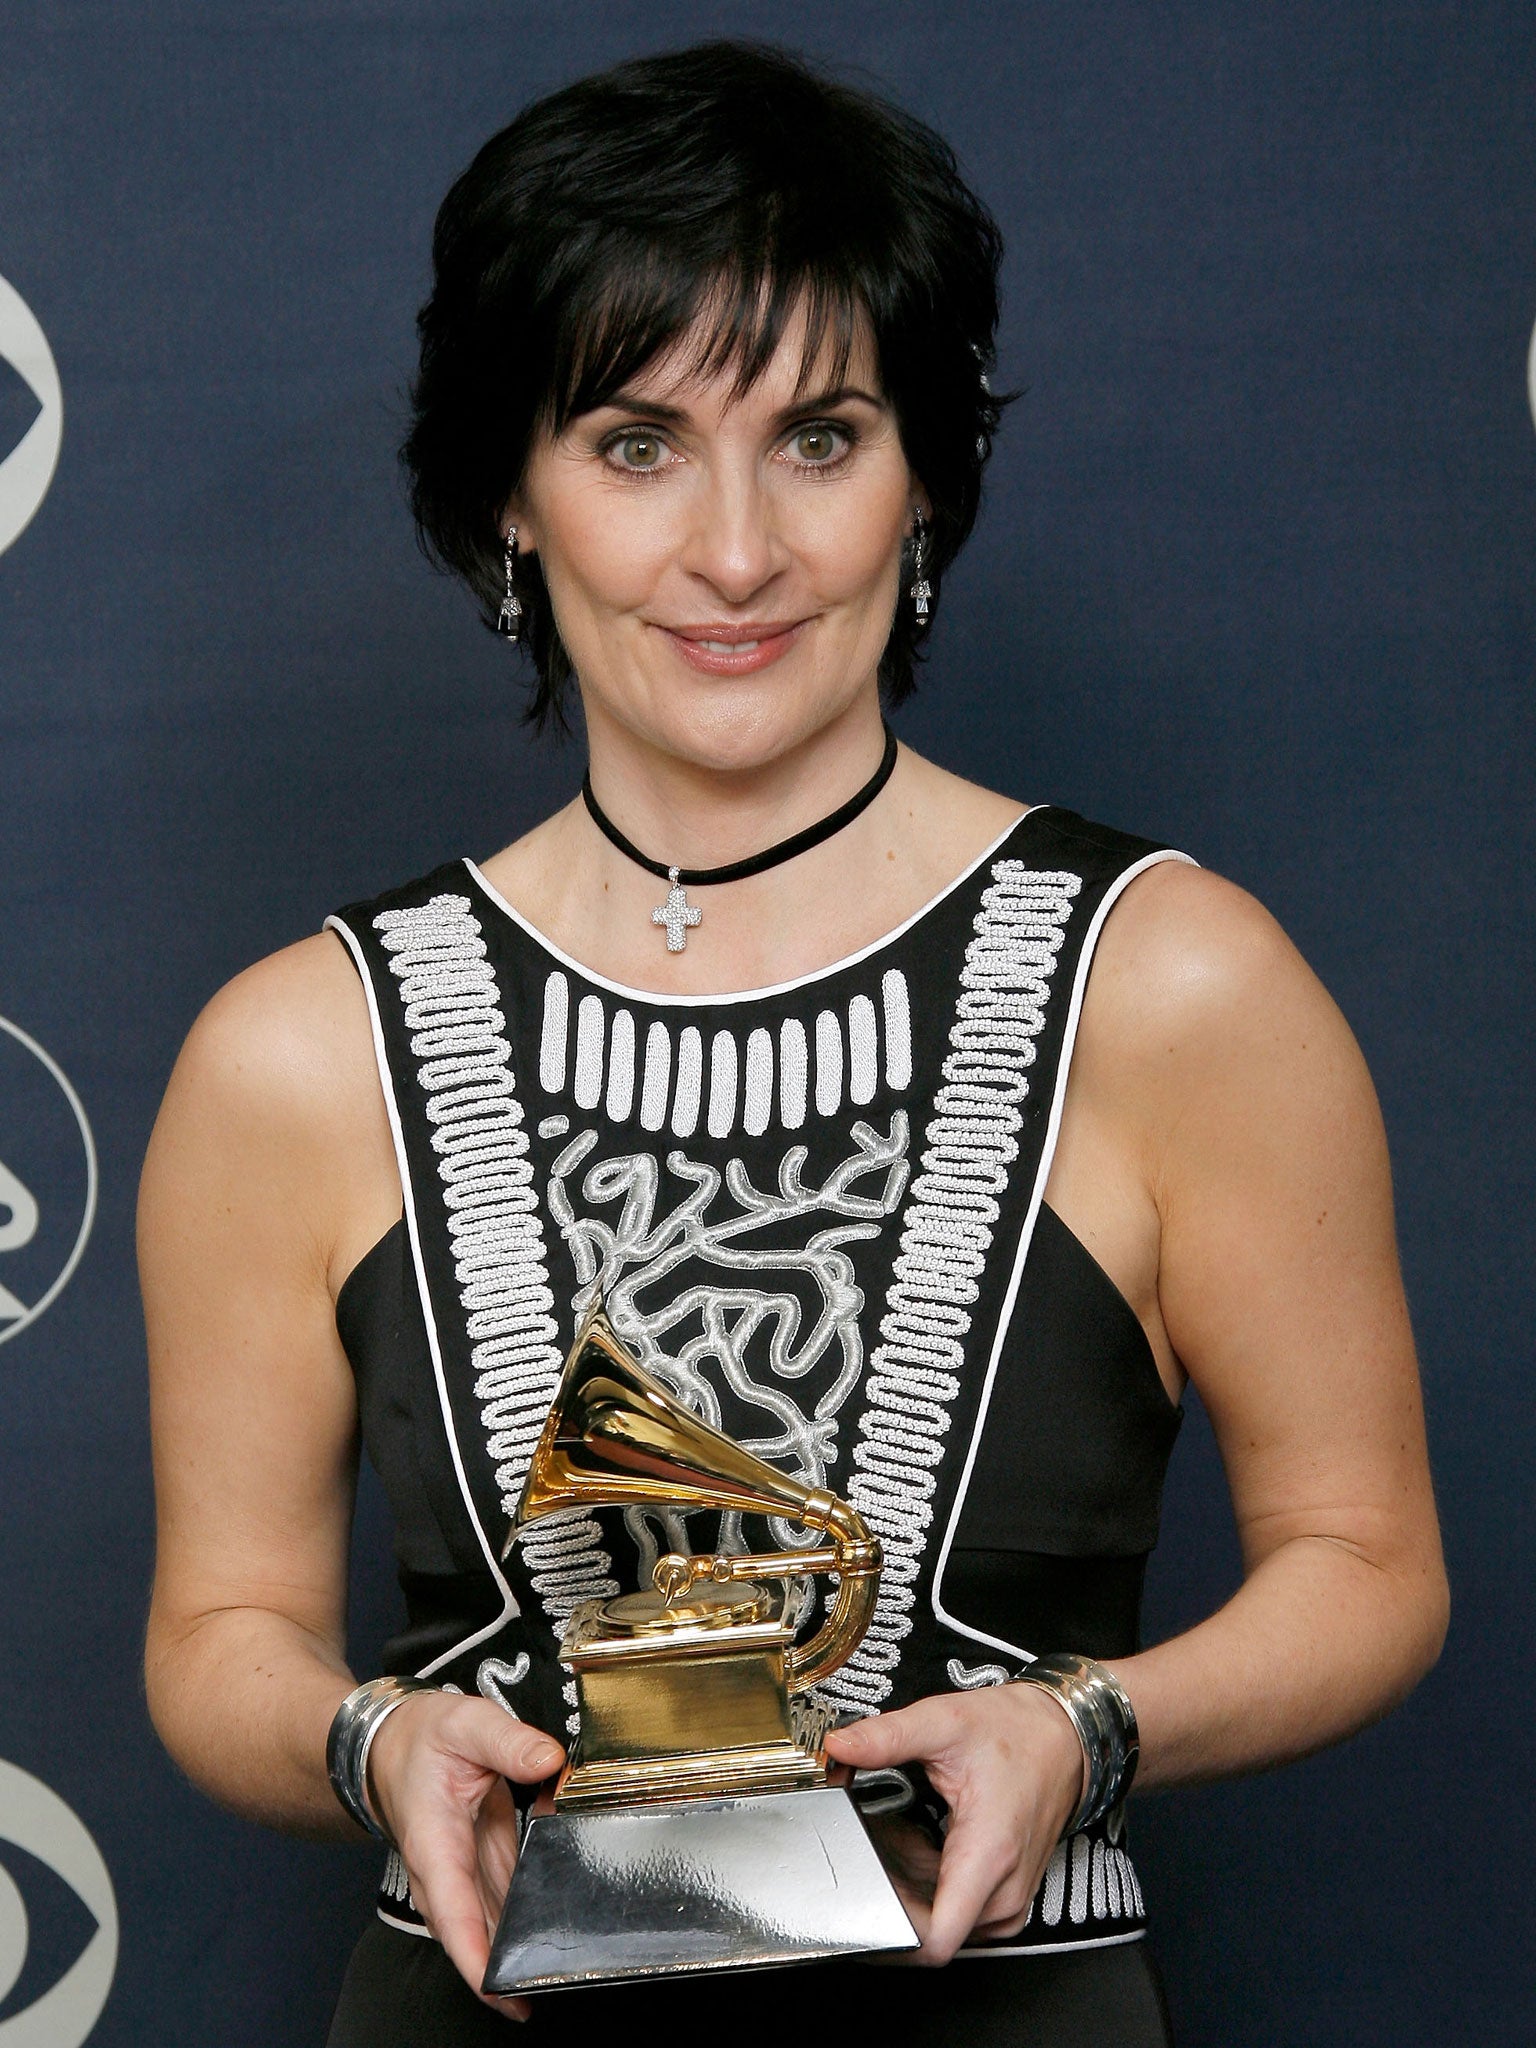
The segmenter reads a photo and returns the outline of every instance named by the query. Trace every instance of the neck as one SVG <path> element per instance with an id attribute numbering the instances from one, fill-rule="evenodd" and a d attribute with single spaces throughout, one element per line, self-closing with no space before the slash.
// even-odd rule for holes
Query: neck
<path id="1" fill-rule="evenodd" d="M 871 689 L 824 726 L 765 757 L 755 747 L 753 734 L 732 735 L 717 760 L 684 759 L 601 717 L 588 717 L 592 789 L 602 808 L 633 844 L 651 859 L 685 868 L 712 868 L 742 860 L 813 825 L 847 801 L 876 771 L 885 745 L 877 694 Z"/>

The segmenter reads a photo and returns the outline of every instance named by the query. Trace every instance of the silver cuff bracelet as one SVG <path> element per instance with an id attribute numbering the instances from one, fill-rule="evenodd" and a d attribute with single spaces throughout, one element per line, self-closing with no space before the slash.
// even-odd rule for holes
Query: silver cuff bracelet
<path id="1" fill-rule="evenodd" d="M 327 1764 L 330 1783 L 341 1805 L 366 1831 L 392 1848 L 398 1847 L 372 1812 L 367 1797 L 367 1763 L 374 1736 L 384 1721 L 409 1695 L 442 1689 L 419 1678 L 384 1676 L 360 1684 L 341 1702 L 330 1726 L 327 1742 Z"/>
<path id="2" fill-rule="evenodd" d="M 1140 1754 L 1136 1713 L 1127 1693 L 1107 1668 L 1091 1659 L 1063 1652 L 1039 1657 L 1013 1682 L 1034 1686 L 1048 1693 L 1065 1711 L 1079 1737 L 1086 1765 L 1084 1796 L 1063 1833 L 1075 1833 L 1119 1804 L 1130 1790 Z"/>

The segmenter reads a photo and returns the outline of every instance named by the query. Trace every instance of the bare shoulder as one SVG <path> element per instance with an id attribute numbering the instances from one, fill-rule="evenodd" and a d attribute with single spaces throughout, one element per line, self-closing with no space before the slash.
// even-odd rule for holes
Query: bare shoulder
<path id="1" fill-rule="evenodd" d="M 256 962 L 217 992 L 195 1022 L 178 1061 L 168 1100 L 184 1095 L 213 1098 L 227 1111 L 244 1110 L 278 1126 L 296 1124 L 307 1130 L 331 1125 L 363 1083 L 372 1083 L 374 1068 L 367 1005 L 357 973 L 336 938 L 322 932 Z"/>
<path id="2" fill-rule="evenodd" d="M 1275 1005 L 1332 1004 L 1318 978 L 1272 914 L 1250 893 L 1219 875 L 1181 860 L 1166 860 L 1136 877 L 1105 927 L 1094 976 L 1113 1001 L 1103 1007 L 1136 1012 L 1144 1039 L 1164 1025 L 1182 1039 L 1265 1019 Z"/>
<path id="3" fill-rule="evenodd" d="M 336 937 L 322 932 L 257 962 L 219 990 L 194 1023 L 171 1076 L 146 1161 L 141 1212 L 150 1225 L 169 1209 L 242 1213 L 255 1202 L 288 1215 L 330 1263 L 398 1207 L 398 1186 L 374 1057 L 366 1002 L 357 973 Z"/>
<path id="4" fill-rule="evenodd" d="M 1248 892 L 1218 875 L 1184 862 L 1164 861 L 1132 882 L 1104 929 L 1083 1019 L 1083 1052 L 1103 1073 L 1118 1072 L 1160 1122 L 1185 1114 L 1195 1099 L 1219 1096 L 1236 1083 L 1256 1105 L 1282 1093 L 1294 1102 L 1298 1091 L 1319 1108 L 1372 1094 L 1353 1035 L 1329 993 L 1273 916 Z"/>

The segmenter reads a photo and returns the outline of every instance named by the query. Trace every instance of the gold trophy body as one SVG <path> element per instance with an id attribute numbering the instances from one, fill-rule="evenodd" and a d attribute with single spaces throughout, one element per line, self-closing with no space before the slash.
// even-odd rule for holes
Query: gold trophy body
<path id="1" fill-rule="evenodd" d="M 818 1736 L 790 1695 L 788 1667 L 794 1632 L 784 1619 L 784 1602 L 753 1583 L 726 1589 L 708 1582 L 669 1602 L 660 1592 L 642 1592 L 590 1605 L 572 1617 L 561 1646 L 561 1661 L 575 1674 L 581 1730 L 576 1749 L 556 1785 L 555 1808 L 801 1788 L 827 1782 Z"/>
<path id="2" fill-rule="evenodd" d="M 656 1565 L 651 1589 L 582 1604 L 569 1616 L 559 1654 L 576 1683 L 579 1733 L 554 1789 L 554 1815 L 530 1821 L 484 1985 L 496 1993 L 670 1972 L 742 1967 L 916 1945 L 916 1939 L 846 1793 L 828 1786 L 823 1740 L 831 1716 L 802 1696 L 853 1653 L 872 1615 L 882 1562 L 880 1548 L 855 1510 L 833 1495 L 790 1479 L 690 1412 L 625 1349 L 599 1303 L 582 1323 L 531 1464 L 507 1544 L 546 1515 L 594 1505 L 730 1510 L 779 1516 L 827 1538 L 819 1548 L 763 1554 L 665 1555 Z M 811 1571 L 836 1573 L 839 1587 L 827 1620 L 805 1645 L 796 1644 L 790 1582 Z"/>

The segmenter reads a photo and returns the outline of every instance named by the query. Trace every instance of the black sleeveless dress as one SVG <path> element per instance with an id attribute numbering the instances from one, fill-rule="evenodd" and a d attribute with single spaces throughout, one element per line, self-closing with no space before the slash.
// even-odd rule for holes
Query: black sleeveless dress
<path id="1" fill-rule="evenodd" d="M 357 1379 L 364 1440 L 392 1503 L 406 1620 L 385 1665 L 481 1692 L 566 1740 L 575 1700 L 555 1649 L 576 1603 L 644 1583 L 660 1550 L 803 1543 L 801 1531 L 751 1520 L 602 1510 L 531 1530 L 503 1566 L 501 1544 L 576 1321 L 599 1292 L 629 1346 L 689 1405 L 774 1464 L 853 1501 L 883 1541 L 887 1561 L 869 1634 L 819 1696 L 845 1715 L 893 1709 L 932 1692 L 1004 1682 L 1046 1648 L 1113 1658 L 1137 1647 L 1140 1589 L 1177 1422 L 1137 1317 L 1085 1249 L 1043 1203 L 1081 1004 L 1099 931 L 1127 883 L 1171 852 L 1045 806 L 1028 813 L 933 902 L 873 947 L 791 984 L 732 996 L 662 997 L 610 983 L 551 947 L 464 861 L 329 920 L 363 975 L 406 1198 L 404 1216 L 348 1277 L 336 1319 Z M 942 1974 L 844 1964 L 774 1974 L 546 1995 L 539 2016 L 571 2024 L 727 2026 L 738 2041 L 783 2036 L 785 2000 L 854 2001 L 861 2025 L 898 2027 L 913 2040 L 1043 2040 L 1070 2024 L 1082 2039 L 1134 2044 L 1168 2039 L 1121 1810 L 1058 1846 L 1020 1936 L 971 1948 Z M 374 1927 L 355 1953 L 330 2039 L 333 2046 L 475 2042 L 508 2024 L 471 1998 L 419 1921 L 399 1859 L 389 1859 Z M 922 1776 L 905 1771 L 876 1788 L 885 1804 L 934 1805 Z"/>

